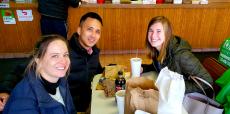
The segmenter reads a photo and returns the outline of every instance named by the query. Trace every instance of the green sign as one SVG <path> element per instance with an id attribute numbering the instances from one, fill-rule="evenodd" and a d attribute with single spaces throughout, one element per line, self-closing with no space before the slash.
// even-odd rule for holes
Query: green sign
<path id="1" fill-rule="evenodd" d="M 16 23 L 13 11 L 10 9 L 3 9 L 2 8 L 1 13 L 3 20 L 4 24 L 16 24 Z"/>
<path id="2" fill-rule="evenodd" d="M 230 68 L 230 38 L 227 38 L 222 44 L 220 48 L 220 50 L 219 61 L 223 64 L 229 68 Z"/>

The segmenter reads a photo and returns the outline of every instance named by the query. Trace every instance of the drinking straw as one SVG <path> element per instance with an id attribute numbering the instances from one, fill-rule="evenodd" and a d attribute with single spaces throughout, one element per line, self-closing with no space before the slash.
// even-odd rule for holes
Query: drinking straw
<path id="1" fill-rule="evenodd" d="M 136 53 L 136 59 L 138 56 L 138 47 Z"/>

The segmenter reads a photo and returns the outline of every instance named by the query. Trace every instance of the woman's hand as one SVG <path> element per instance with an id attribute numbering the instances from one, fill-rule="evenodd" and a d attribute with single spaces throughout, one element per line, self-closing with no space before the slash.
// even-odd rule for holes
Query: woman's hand
<path id="1" fill-rule="evenodd" d="M 0 93 L 0 111 L 3 111 L 5 105 L 9 97 L 9 94 L 7 93 Z"/>
<path id="2" fill-rule="evenodd" d="M 142 66 L 140 71 L 141 71 L 142 74 L 143 72 L 143 68 Z"/>

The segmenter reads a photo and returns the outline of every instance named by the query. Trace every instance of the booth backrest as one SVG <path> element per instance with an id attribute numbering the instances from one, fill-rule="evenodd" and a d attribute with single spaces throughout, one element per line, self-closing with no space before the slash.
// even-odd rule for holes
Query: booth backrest
<path id="1" fill-rule="evenodd" d="M 227 69 L 227 67 L 226 67 L 219 62 L 218 61 L 218 60 L 212 57 L 208 57 L 206 58 L 205 58 L 202 64 L 203 64 L 203 65 L 210 74 L 212 76 L 213 80 L 215 80 L 219 78 Z"/>
<path id="2" fill-rule="evenodd" d="M 222 64 L 216 59 L 212 57 L 206 57 L 202 63 L 203 65 L 210 74 L 212 76 L 213 80 L 214 81 L 218 79 L 227 69 L 227 67 L 226 67 Z M 215 83 L 213 85 L 216 92 L 217 93 L 220 89 Z"/>

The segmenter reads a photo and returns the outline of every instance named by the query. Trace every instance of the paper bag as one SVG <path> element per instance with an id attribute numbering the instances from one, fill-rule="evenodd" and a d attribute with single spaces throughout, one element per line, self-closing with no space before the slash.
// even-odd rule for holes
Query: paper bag
<path id="1" fill-rule="evenodd" d="M 190 93 L 186 94 L 184 100 L 183 104 L 185 108 L 188 112 L 190 114 L 222 114 L 223 112 L 223 108 L 218 102 L 214 100 L 215 96 L 215 92 L 211 84 L 206 81 L 203 79 L 199 77 L 195 76 L 190 76 L 190 77 L 197 85 L 203 92 L 205 94 L 196 93 L 198 92 Z M 210 87 L 213 91 L 213 99 L 209 98 L 206 93 L 200 82 L 204 83 L 205 84 Z"/>
<path id="2" fill-rule="evenodd" d="M 186 113 L 186 111 L 184 109 L 182 104 L 184 96 L 185 90 L 185 85 L 183 77 L 183 75 L 181 75 L 175 72 L 171 71 L 166 67 L 160 71 L 160 72 L 158 77 L 156 81 L 156 86 L 158 87 L 159 91 L 159 99 L 158 110 L 158 114 L 179 114 Z"/>
<path id="3" fill-rule="evenodd" d="M 127 79 L 126 87 L 125 104 L 125 114 L 134 114 L 136 110 L 141 110 L 155 114 L 151 112 L 158 112 L 156 111 L 158 109 L 153 107 L 157 107 L 158 98 L 157 98 L 159 95 L 157 87 L 154 84 L 153 80 L 148 79 L 144 77 L 134 77 L 136 78 L 132 78 L 128 80 Z M 150 103 L 151 105 L 151 106 L 149 105 Z"/>
<path id="4" fill-rule="evenodd" d="M 138 87 L 139 88 L 135 88 L 130 91 L 131 96 L 130 103 L 131 108 L 135 111 L 138 110 L 142 110 L 148 112 L 152 114 L 157 114 L 158 102 L 159 97 L 159 93 L 158 91 L 153 89 L 145 90 L 142 89 Z"/>
<path id="5" fill-rule="evenodd" d="M 190 93 L 186 94 L 186 95 L 184 99 L 184 103 L 183 101 L 184 106 L 189 113 L 190 114 L 221 114 L 223 113 L 223 109 L 219 103 L 212 99 L 207 97 L 207 96 L 204 95 L 199 93 Z"/>

